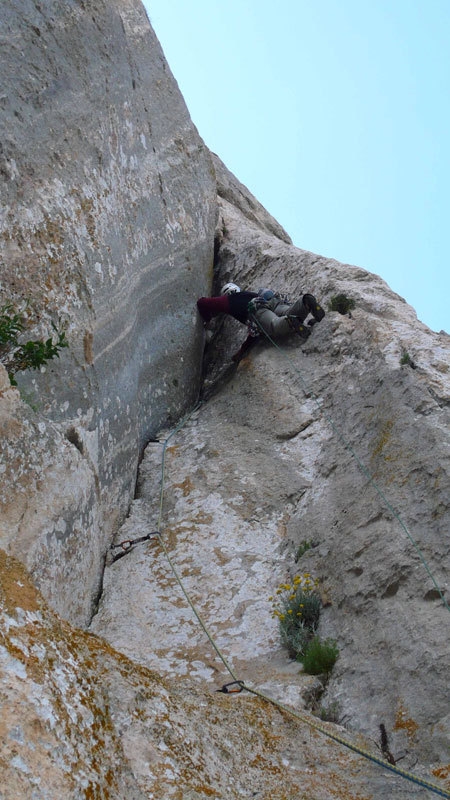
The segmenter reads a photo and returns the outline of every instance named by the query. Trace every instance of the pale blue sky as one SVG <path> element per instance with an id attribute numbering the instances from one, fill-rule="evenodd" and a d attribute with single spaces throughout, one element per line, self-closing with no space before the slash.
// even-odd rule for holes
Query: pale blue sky
<path id="1" fill-rule="evenodd" d="M 447 262 L 449 222 L 450 148 L 450 0 L 260 0 L 145 0 L 144 5 L 195 123 L 206 144 L 284 227 L 296 246 L 376 272 L 416 309 L 419 318 L 434 330 L 450 330 L 450 269 Z"/>

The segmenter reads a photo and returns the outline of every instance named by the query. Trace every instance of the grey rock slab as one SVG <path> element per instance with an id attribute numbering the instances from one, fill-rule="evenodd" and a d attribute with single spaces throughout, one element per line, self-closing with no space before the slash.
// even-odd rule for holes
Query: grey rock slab
<path id="1" fill-rule="evenodd" d="M 34 526 L 35 551 L 44 552 L 43 537 L 68 565 L 67 581 L 61 583 L 49 564 L 43 572 L 41 561 L 28 553 L 27 562 L 50 599 L 59 591 L 58 610 L 80 625 L 92 615 L 92 599 L 101 578 L 101 562 L 86 573 L 85 607 L 73 606 L 72 595 L 78 592 L 76 537 L 80 535 L 73 522 L 82 516 L 89 531 L 92 552 L 103 550 L 125 515 L 134 490 L 141 450 L 162 424 L 170 424 L 195 400 L 200 386 L 201 330 L 194 300 L 209 290 L 217 209 L 215 172 L 210 154 L 200 138 L 140 2 L 36 3 L 7 0 L 2 6 L 2 104 L 0 117 L 2 214 L 0 218 L 1 302 L 30 302 L 38 317 L 30 338 L 51 336 L 51 323 L 58 319 L 66 330 L 69 347 L 40 370 L 16 376 L 22 393 L 35 408 L 40 421 L 70 441 L 74 473 L 82 456 L 87 483 L 82 500 L 76 490 L 64 513 L 66 529 L 61 539 L 60 507 L 47 498 L 44 530 Z M 5 516 L 0 541 L 20 556 L 22 529 Z M 25 489 L 31 507 L 42 507 L 44 500 L 31 481 Z M 66 483 L 71 475 L 53 452 L 55 470 Z M 17 481 L 8 486 L 9 503 L 20 503 Z"/>
<path id="2" fill-rule="evenodd" d="M 229 696 L 209 690 L 207 686 L 179 678 L 173 682 L 125 657 L 100 638 L 75 629 L 50 610 L 20 563 L 0 552 L 0 633 L 0 681 L 2 705 L 0 748 L 2 785 L 8 798 L 62 797 L 74 800 L 89 794 L 118 800 L 158 798 L 259 797 L 269 800 L 306 797 L 316 800 L 347 800 L 363 796 L 373 800 L 403 800 L 412 796 L 426 799 L 426 792 L 356 755 L 308 726 L 309 714 L 304 721 L 295 720 L 250 693 Z M 353 744 L 371 746 L 338 727 L 323 723 L 325 730 L 349 737 Z"/>
<path id="3" fill-rule="evenodd" d="M 329 707 L 336 705 L 347 726 L 379 741 L 380 724 L 384 724 L 397 755 L 407 751 L 405 767 L 419 758 L 428 763 L 445 761 L 448 745 L 448 683 L 449 643 L 448 588 L 449 336 L 434 333 L 418 322 L 414 311 L 377 276 L 294 247 L 267 230 L 264 220 L 249 219 L 241 188 L 229 181 L 226 196 L 220 199 L 222 230 L 214 284 L 233 279 L 244 288 L 272 287 L 295 298 L 305 290 L 315 293 L 327 309 L 328 299 L 341 291 L 356 300 L 351 317 L 329 312 L 305 344 L 294 338 L 275 347 L 263 341 L 235 369 L 229 357 L 245 336 L 245 329 L 232 321 L 218 324 L 207 346 L 205 359 L 206 403 L 195 421 L 180 432 L 168 448 L 176 479 L 169 468 L 163 516 L 173 560 L 180 560 L 182 576 L 234 666 L 250 668 L 264 685 L 283 685 L 287 696 L 302 684 L 304 676 L 284 676 L 276 628 L 260 590 L 270 595 L 281 579 L 306 570 L 319 578 L 323 600 L 320 634 L 337 640 L 341 652 L 322 702 Z M 110 595 L 113 578 L 108 574 L 96 626 L 122 648 L 126 632 L 108 630 L 102 619 L 122 602 Z M 156 503 L 155 475 L 160 468 L 145 456 L 140 483 L 145 502 Z M 164 646 L 169 654 L 166 670 L 190 670 L 181 646 L 175 660 L 169 642 L 173 628 Z M 218 578 L 227 615 L 217 599 L 209 575 Z M 140 633 L 127 648 L 143 659 Z M 417 369 L 400 364 L 405 349 L 417 362 Z M 296 562 L 297 550 L 307 540 L 314 545 Z M 205 663 L 203 643 L 193 671 Z M 237 638 L 225 627 L 228 618 L 236 625 Z M 203 678 L 215 680 L 211 662 Z"/>

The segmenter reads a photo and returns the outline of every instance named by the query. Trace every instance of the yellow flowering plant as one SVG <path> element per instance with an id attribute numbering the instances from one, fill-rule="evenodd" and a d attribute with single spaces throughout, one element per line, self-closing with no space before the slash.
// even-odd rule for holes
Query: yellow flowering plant
<path id="1" fill-rule="evenodd" d="M 304 653 L 309 643 L 313 638 L 319 622 L 321 602 L 318 590 L 318 581 L 313 579 L 309 573 L 295 576 L 291 583 L 282 583 L 276 590 L 275 595 L 269 598 L 273 609 L 272 616 L 278 618 L 280 626 L 280 630 L 283 643 L 289 650 L 291 657 L 299 659 Z"/>

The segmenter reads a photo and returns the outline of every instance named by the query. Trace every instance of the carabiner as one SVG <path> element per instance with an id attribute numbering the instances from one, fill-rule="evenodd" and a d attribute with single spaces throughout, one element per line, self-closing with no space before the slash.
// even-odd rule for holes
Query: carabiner
<path id="1" fill-rule="evenodd" d="M 240 693 L 244 688 L 244 682 L 237 680 L 223 685 L 221 689 L 215 691 L 227 694 L 236 693 Z M 229 688 L 234 687 L 236 688 Z"/>

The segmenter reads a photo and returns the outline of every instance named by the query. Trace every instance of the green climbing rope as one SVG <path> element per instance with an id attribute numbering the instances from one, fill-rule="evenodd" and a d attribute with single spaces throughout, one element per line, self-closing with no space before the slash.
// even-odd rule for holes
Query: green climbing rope
<path id="1" fill-rule="evenodd" d="M 279 708 L 334 741 L 382 767 L 444 798 L 450 798 L 450 793 L 433 783 L 419 777 L 390 763 L 380 756 L 376 756 L 363 748 L 328 730 L 323 726 L 317 723 L 276 700 L 273 699 L 261 692 L 248 686 L 243 681 L 242 688 Z"/>
<path id="2" fill-rule="evenodd" d="M 159 503 L 158 530 L 160 534 L 158 538 L 176 580 L 182 592 L 210 643 L 235 683 L 240 685 L 241 689 L 246 691 L 260 698 L 283 711 L 341 745 L 370 761 L 417 785 L 422 787 L 439 796 L 450 800 L 450 793 L 438 786 L 390 763 L 384 759 L 371 753 L 340 736 L 328 730 L 323 726 L 254 688 L 249 686 L 243 681 L 239 680 L 212 636 L 184 586 L 162 537 L 161 530 L 165 483 L 165 464 L 167 447 L 171 439 L 180 431 L 202 404 L 200 402 L 181 420 L 165 440 L 163 446 L 161 465 L 161 481 Z"/>
<path id="3" fill-rule="evenodd" d="M 234 680 L 237 680 L 236 676 L 210 634 L 207 628 L 184 586 L 182 581 L 171 558 L 161 534 L 159 540 L 166 557 L 178 584 L 200 625 L 215 651 Z M 165 475 L 165 464 L 167 447 L 171 439 L 185 426 L 188 421 L 201 406 L 200 401 L 189 413 L 185 415 L 165 440 L 163 444 L 161 467 L 161 479 L 159 505 L 158 526 L 158 530 L 161 530 L 164 495 Z"/>

